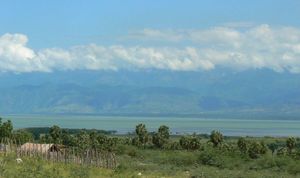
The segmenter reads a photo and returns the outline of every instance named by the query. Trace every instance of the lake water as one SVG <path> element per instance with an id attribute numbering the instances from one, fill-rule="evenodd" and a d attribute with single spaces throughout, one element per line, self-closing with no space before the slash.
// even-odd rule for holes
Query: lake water
<path id="1" fill-rule="evenodd" d="M 149 131 L 154 131 L 161 125 L 165 125 L 169 126 L 173 134 L 180 134 L 197 132 L 198 133 L 209 133 L 213 130 L 220 130 L 224 135 L 237 136 L 243 135 L 254 136 L 300 136 L 300 120 L 258 120 L 232 119 L 192 118 L 168 117 L 139 117 L 135 116 L 131 117 L 111 116 L 102 116 L 80 115 L 69 116 L 63 115 L 4 115 L 4 119 L 11 119 L 15 128 L 36 127 L 43 127 L 55 125 L 58 125 L 63 128 L 79 128 L 111 130 L 116 130 L 118 133 L 123 134 L 134 131 L 135 126 L 140 123 L 144 123 Z"/>

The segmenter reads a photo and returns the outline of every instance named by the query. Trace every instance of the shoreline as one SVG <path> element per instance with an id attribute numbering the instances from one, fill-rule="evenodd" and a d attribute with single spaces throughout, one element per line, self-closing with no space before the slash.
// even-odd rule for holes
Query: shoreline
<path id="1" fill-rule="evenodd" d="M 76 133 L 81 131 L 82 130 L 89 132 L 96 131 L 94 132 L 102 133 L 106 135 L 117 136 L 123 137 L 134 136 L 135 134 L 134 132 L 120 133 L 118 131 L 114 130 L 106 130 L 96 129 L 76 128 L 60 128 L 63 130 L 67 130 L 72 133 Z M 224 134 L 224 137 L 230 139 L 236 139 L 241 137 L 250 138 L 272 138 L 276 139 L 276 138 L 280 139 L 283 138 L 287 138 L 291 136 L 282 136 L 278 135 L 273 136 L 269 135 L 260 136 L 256 135 L 230 135 Z M 45 133 L 49 131 L 50 127 L 26 127 L 28 128 L 24 128 L 14 129 L 17 130 L 25 130 L 31 132 L 35 132 L 39 130 L 41 130 L 43 131 L 38 133 L 42 134 Z M 170 136 L 175 138 L 178 137 L 195 134 L 193 133 L 175 133 L 175 134 L 171 132 L 170 135 Z M 194 133 L 199 136 L 204 138 L 208 138 L 210 133 L 205 133 L 198 132 Z M 294 137 L 298 137 L 300 136 L 296 136 Z M 153 132 L 148 132 L 151 133 Z"/>

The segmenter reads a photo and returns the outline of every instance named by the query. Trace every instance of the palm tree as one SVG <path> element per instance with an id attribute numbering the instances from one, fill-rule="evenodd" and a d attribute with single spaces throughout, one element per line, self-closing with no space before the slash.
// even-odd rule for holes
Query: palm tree
<path id="1" fill-rule="evenodd" d="M 220 145 L 223 141 L 223 134 L 222 136 L 221 132 L 217 131 L 213 130 L 215 131 L 212 131 L 210 136 L 210 140 L 213 144 L 215 148 L 216 147 Z"/>
<path id="2" fill-rule="evenodd" d="M 286 145 L 288 149 L 289 153 L 293 152 L 292 151 L 296 146 L 296 139 L 293 137 L 289 137 L 286 141 Z"/>
<path id="3" fill-rule="evenodd" d="M 140 124 L 136 126 L 136 130 L 135 130 L 138 137 L 138 139 L 137 137 L 139 143 L 143 145 L 145 145 L 148 141 L 148 133 L 145 125 L 144 124 Z"/>

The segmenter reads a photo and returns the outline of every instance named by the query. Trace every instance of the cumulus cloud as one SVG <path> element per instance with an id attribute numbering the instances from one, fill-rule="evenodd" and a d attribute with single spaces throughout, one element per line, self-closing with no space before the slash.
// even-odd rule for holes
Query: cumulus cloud
<path id="1" fill-rule="evenodd" d="M 39 61 L 34 59 L 36 56 L 33 50 L 25 46 L 28 40 L 26 36 L 21 34 L 6 34 L 0 37 L 0 71 L 14 71 L 27 72 L 32 70 L 32 68 L 36 68 L 41 67 Z"/>
<path id="2" fill-rule="evenodd" d="M 273 28 L 268 25 L 260 25 L 241 30 L 236 28 L 226 27 L 217 27 L 201 30 L 168 30 L 146 29 L 133 36 L 130 34 L 136 40 L 140 39 L 145 40 L 154 40 L 180 44 L 182 41 L 189 42 L 187 46 L 174 47 L 174 45 L 160 47 L 142 46 L 130 46 L 118 45 L 106 46 L 93 44 L 78 46 L 74 46 L 67 49 L 55 48 L 51 48 L 35 51 L 27 46 L 28 38 L 22 34 L 6 34 L 0 37 L 0 71 L 25 72 L 39 71 L 48 72 L 55 70 L 75 70 L 79 69 L 96 70 L 140 69 L 150 68 L 183 71 L 211 70 L 219 66 L 240 70 L 243 69 L 253 69 L 268 68 L 278 72 L 287 71 L 295 73 L 300 73 L 300 29 L 291 27 L 281 27 Z"/>

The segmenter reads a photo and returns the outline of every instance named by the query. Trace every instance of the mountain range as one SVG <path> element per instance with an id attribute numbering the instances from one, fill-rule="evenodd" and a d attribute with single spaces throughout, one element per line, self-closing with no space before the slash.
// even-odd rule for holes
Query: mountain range
<path id="1" fill-rule="evenodd" d="M 48 113 L 77 114 L 172 114 L 186 114 L 225 113 L 241 113 L 242 116 L 257 113 L 261 114 L 272 113 L 275 115 L 298 116 L 300 112 L 300 75 L 287 72 L 279 73 L 269 70 L 261 69 L 257 70 L 237 71 L 233 71 L 222 69 L 199 72 L 183 72 L 163 70 L 127 71 L 129 70 L 117 71 L 57 71 L 49 73 L 0 73 L 0 113 Z"/>

